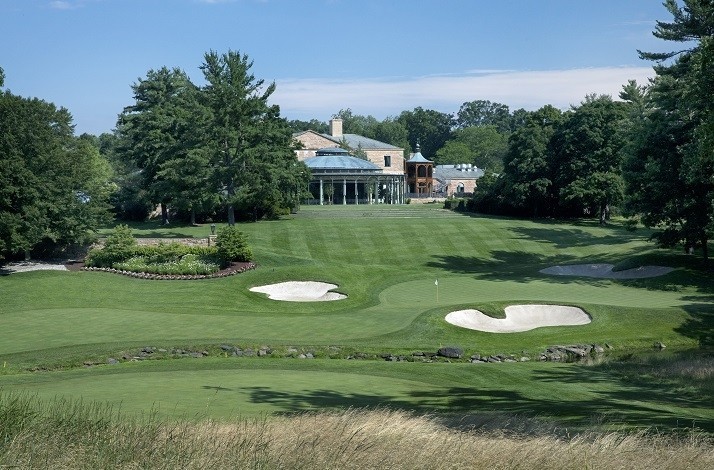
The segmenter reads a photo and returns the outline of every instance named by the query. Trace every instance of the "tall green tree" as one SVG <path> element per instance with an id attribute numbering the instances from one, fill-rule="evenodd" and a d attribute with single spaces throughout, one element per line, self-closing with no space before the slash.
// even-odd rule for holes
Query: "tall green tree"
<path id="1" fill-rule="evenodd" d="M 195 176 L 196 159 L 204 154 L 192 154 L 193 163 L 182 168 L 179 162 L 187 158 L 189 152 L 199 145 L 201 134 L 201 121 L 204 114 L 197 100 L 197 90 L 182 70 L 163 67 L 158 70 L 150 70 L 145 77 L 133 85 L 135 104 L 126 108 L 120 117 L 118 126 L 124 145 L 123 154 L 132 161 L 141 172 L 142 184 L 152 202 L 161 205 L 163 224 L 169 223 L 168 205 L 174 203 L 191 206 L 192 202 L 184 199 L 193 193 L 199 201 L 205 199 L 205 192 L 213 192 L 208 184 L 194 184 L 187 193 L 176 186 L 176 182 L 185 177 L 185 187 Z M 208 168 L 208 159 L 201 163 Z"/>
<path id="2" fill-rule="evenodd" d="M 564 209 L 574 215 L 585 213 L 598 214 L 602 225 L 609 218 L 611 205 L 620 203 L 624 195 L 624 182 L 622 178 L 622 150 L 624 139 L 621 122 L 626 118 L 624 106 L 607 95 L 589 95 L 581 105 L 573 109 L 555 135 L 555 180 Z"/>
<path id="3" fill-rule="evenodd" d="M 99 226 L 110 219 L 107 200 L 112 189 L 110 183 L 110 168 L 90 140 L 74 137 L 72 119 L 68 110 L 38 99 L 27 99 L 5 92 L 0 95 L 0 256 L 21 253 L 28 254 L 42 245 L 50 248 L 88 241 Z"/>
<path id="4" fill-rule="evenodd" d="M 503 169 L 503 159 L 508 148 L 508 136 L 500 132 L 495 125 L 480 125 L 455 130 L 452 134 L 452 138 L 448 140 L 442 148 L 438 150 L 436 154 L 439 164 L 471 163 L 490 172 L 500 173 Z"/>
<path id="5" fill-rule="evenodd" d="M 224 195 L 228 213 L 228 224 L 233 225 L 236 219 L 236 209 L 257 219 L 265 215 L 271 216 L 294 205 L 294 201 L 290 195 L 295 193 L 295 186 L 305 187 L 310 174 L 304 164 L 298 163 L 292 148 L 292 132 L 286 121 L 280 117 L 278 107 L 269 105 L 268 100 L 275 89 L 275 83 L 266 85 L 264 80 L 256 78 L 251 71 L 253 63 L 247 55 L 234 51 L 222 54 L 212 51 L 204 55 L 204 62 L 201 66 L 206 82 L 201 91 L 202 102 L 210 111 L 206 148 L 211 156 L 217 181 Z M 303 179 L 296 184 L 298 177 Z"/>
<path id="6" fill-rule="evenodd" d="M 493 103 L 487 100 L 477 100 L 463 103 L 457 113 L 455 121 L 458 128 L 464 128 L 474 126 L 482 126 L 487 125 L 494 126 L 502 133 L 509 133 L 512 127 L 511 121 L 512 119 L 508 105 L 497 103 Z"/>
<path id="7" fill-rule="evenodd" d="M 543 215 L 551 215 L 557 204 L 553 180 L 554 169 L 551 148 L 551 140 L 563 118 L 561 111 L 551 105 L 547 105 L 529 114 L 524 125 L 510 135 L 507 154 L 504 160 L 503 181 L 502 191 L 505 195 L 504 199 L 520 213 L 525 213 L 535 217 Z"/>
<path id="8" fill-rule="evenodd" d="M 629 151 L 626 166 L 630 207 L 640 213 L 645 224 L 656 229 L 655 237 L 661 245 L 672 246 L 682 243 L 686 249 L 701 247 L 704 258 L 708 259 L 708 243 L 714 233 L 714 158 L 712 141 L 714 137 L 714 48 L 714 3 L 710 0 L 666 0 L 665 5 L 672 16 L 672 22 L 658 21 L 653 34 L 660 39 L 686 44 L 686 48 L 664 53 L 652 53 L 639 51 L 642 58 L 656 61 L 655 71 L 657 75 L 649 91 L 650 107 L 641 133 L 644 137 L 636 148 Z"/>
<path id="9" fill-rule="evenodd" d="M 421 152 L 425 157 L 438 163 L 437 151 L 444 146 L 451 136 L 454 120 L 452 115 L 433 110 L 425 109 L 418 107 L 411 111 L 403 111 L 397 119 L 407 130 L 408 141 L 411 149 L 416 149 L 418 143 L 421 148 Z"/>

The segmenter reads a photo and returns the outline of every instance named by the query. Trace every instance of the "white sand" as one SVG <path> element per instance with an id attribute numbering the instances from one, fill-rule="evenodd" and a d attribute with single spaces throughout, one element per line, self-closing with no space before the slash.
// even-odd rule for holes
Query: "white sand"
<path id="1" fill-rule="evenodd" d="M 338 287 L 337 285 L 322 282 L 304 281 L 291 281 L 277 284 L 261 286 L 250 288 L 250 291 L 267 294 L 270 299 L 277 300 L 297 302 L 332 301 L 346 299 L 345 295 L 338 293 L 329 291 Z"/>
<path id="2" fill-rule="evenodd" d="M 14 273 L 43 270 L 59 270 L 66 271 L 67 269 L 64 264 L 49 263 L 33 261 L 21 261 L 19 262 L 12 262 L 2 266 L 0 266 L 0 273 L 6 273 L 10 274 Z"/>
<path id="3" fill-rule="evenodd" d="M 472 309 L 451 312 L 444 318 L 448 323 L 464 328 L 494 333 L 505 333 L 529 331 L 538 327 L 572 325 L 584 325 L 591 322 L 591 317 L 580 308 L 569 306 L 545 305 L 514 305 L 505 307 L 506 319 L 498 319 L 490 317 L 477 310 Z"/>
<path id="4" fill-rule="evenodd" d="M 573 265 L 555 266 L 543 269 L 539 273 L 561 276 L 575 276 L 610 279 L 637 279 L 655 277 L 664 275 L 674 270 L 673 268 L 661 266 L 645 266 L 616 272 L 612 271 L 614 265 L 610 264 L 583 264 L 581 265 Z"/>

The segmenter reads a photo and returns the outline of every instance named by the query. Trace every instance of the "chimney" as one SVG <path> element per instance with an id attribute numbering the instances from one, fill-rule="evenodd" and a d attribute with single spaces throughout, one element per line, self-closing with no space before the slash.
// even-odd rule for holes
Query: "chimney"
<path id="1" fill-rule="evenodd" d="M 330 120 L 330 132 L 331 136 L 337 138 L 341 138 L 343 135 L 342 125 L 343 123 L 342 119 L 336 118 L 334 118 Z"/>

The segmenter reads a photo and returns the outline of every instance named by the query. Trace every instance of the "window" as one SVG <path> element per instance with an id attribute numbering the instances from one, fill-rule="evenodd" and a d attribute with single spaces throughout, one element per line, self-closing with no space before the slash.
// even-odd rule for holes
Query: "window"
<path id="1" fill-rule="evenodd" d="M 457 193 L 461 194 L 464 193 L 464 185 L 463 183 L 459 183 L 457 186 Z"/>
<path id="2" fill-rule="evenodd" d="M 387 167 L 391 167 L 391 156 L 389 155 L 385 155 L 384 158 L 384 166 Z"/>

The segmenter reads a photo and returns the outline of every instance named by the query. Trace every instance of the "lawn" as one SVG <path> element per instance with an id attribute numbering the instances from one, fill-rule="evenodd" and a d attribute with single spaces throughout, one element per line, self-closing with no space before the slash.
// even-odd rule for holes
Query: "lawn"
<path id="1" fill-rule="evenodd" d="M 404 354 L 452 345 L 462 347 L 469 354 L 513 354 L 534 357 L 550 344 L 609 343 L 615 356 L 650 348 L 657 340 L 672 349 L 711 347 L 714 285 L 695 257 L 653 247 L 645 230 L 630 232 L 615 223 L 603 228 L 592 222 L 567 223 L 467 216 L 428 205 L 398 206 L 305 207 L 297 214 L 278 221 L 243 224 L 259 268 L 230 278 L 189 281 L 150 281 L 97 272 L 32 272 L 0 277 L 0 363 L 0 388 L 30 390 L 43 396 L 72 395 L 113 402 L 132 412 L 159 406 L 168 416 L 224 416 L 296 411 L 326 406 L 379 405 L 433 411 L 467 412 L 476 409 L 553 416 L 566 422 L 589 423 L 598 416 L 638 426 L 676 427 L 678 420 L 694 421 L 709 429 L 714 421 L 713 412 L 701 403 L 711 399 L 711 387 L 687 386 L 659 378 L 648 387 L 617 368 L 533 362 L 512 364 L 433 364 L 317 359 L 216 357 L 219 344 L 323 351 L 332 346 L 344 351 Z M 451 310 L 477 308 L 498 317 L 506 305 L 528 302 L 576 305 L 592 315 L 592 324 L 576 327 L 548 327 L 522 333 L 494 334 L 460 329 L 442 319 Z M 596 263 L 628 263 L 641 259 L 678 268 L 661 278 L 625 281 L 545 276 L 538 270 L 557 264 Z M 252 287 L 291 279 L 333 282 L 348 298 L 339 302 L 308 303 L 277 302 L 247 290 Z M 211 349 L 211 358 L 136 362 L 81 368 L 84 361 L 101 362 L 141 346 Z M 133 225 L 136 237 L 207 237 L 210 227 L 170 226 L 147 223 Z M 51 371 L 27 373 L 30 368 Z M 679 389 L 681 399 L 671 399 Z"/>

